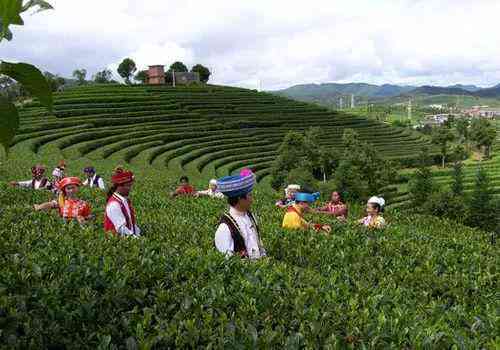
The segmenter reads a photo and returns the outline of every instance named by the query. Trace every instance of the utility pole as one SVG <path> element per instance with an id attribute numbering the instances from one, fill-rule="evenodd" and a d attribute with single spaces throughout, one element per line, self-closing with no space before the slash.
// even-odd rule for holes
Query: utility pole
<path id="1" fill-rule="evenodd" d="M 340 97 L 339 102 L 339 107 L 342 111 L 343 107 L 343 99 L 344 98 Z"/>
<path id="2" fill-rule="evenodd" d="M 411 122 L 412 114 L 412 106 L 411 97 L 408 101 L 407 112 L 409 122 L 410 120 Z"/>
<path id="3" fill-rule="evenodd" d="M 355 107 L 355 103 L 354 94 L 351 94 L 351 109 L 354 109 Z"/>
<path id="4" fill-rule="evenodd" d="M 172 68 L 172 82 L 174 89 L 175 87 L 175 72 Z"/>

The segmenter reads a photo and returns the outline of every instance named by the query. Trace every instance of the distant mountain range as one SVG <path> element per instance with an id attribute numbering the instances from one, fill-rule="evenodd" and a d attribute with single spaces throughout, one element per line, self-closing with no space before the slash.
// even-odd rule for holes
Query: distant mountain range
<path id="1" fill-rule="evenodd" d="M 286 89 L 275 91 L 273 93 L 288 97 L 306 101 L 332 101 L 340 97 L 353 94 L 356 98 L 363 97 L 370 99 L 380 99 L 404 96 L 427 95 L 465 95 L 479 97 L 496 98 L 500 98 L 500 84 L 489 88 L 481 88 L 474 85 L 465 85 L 459 84 L 445 87 L 433 86 L 404 86 L 387 84 L 381 85 L 377 85 L 362 83 L 349 83 L 345 84 L 331 83 L 325 83 L 323 84 L 310 84 L 296 85 Z"/>

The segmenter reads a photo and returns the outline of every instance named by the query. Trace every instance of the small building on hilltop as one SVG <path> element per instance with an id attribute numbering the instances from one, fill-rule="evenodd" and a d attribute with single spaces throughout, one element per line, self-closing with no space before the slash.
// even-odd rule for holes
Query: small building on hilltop
<path id="1" fill-rule="evenodd" d="M 173 76 L 175 77 L 175 84 L 178 85 L 185 85 L 195 83 L 199 83 L 200 81 L 199 73 L 197 72 L 174 72 Z"/>
<path id="2" fill-rule="evenodd" d="M 147 75 L 148 75 L 146 83 L 149 84 L 153 84 L 157 85 L 161 84 L 165 84 L 165 77 L 164 66 L 162 65 L 153 65 L 148 67 L 148 70 Z"/>

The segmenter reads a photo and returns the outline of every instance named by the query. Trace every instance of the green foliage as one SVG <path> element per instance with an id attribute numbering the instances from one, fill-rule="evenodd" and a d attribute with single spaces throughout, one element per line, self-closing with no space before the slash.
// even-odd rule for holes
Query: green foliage
<path id="1" fill-rule="evenodd" d="M 430 194 L 425 203 L 420 204 L 419 210 L 423 211 L 429 214 L 442 218 L 447 218 L 455 221 L 456 222 L 463 223 L 467 222 L 468 216 L 468 207 L 463 195 L 457 195 L 456 193 L 445 190 L 443 191 L 438 191 Z"/>
<path id="2" fill-rule="evenodd" d="M 77 69 L 73 71 L 72 75 L 77 81 L 79 86 L 80 85 L 84 85 L 86 82 L 86 77 L 87 73 L 86 69 Z"/>
<path id="3" fill-rule="evenodd" d="M 429 152 L 427 148 L 423 148 L 420 155 L 420 163 L 418 168 L 415 173 L 414 178 L 410 181 L 409 186 L 409 192 L 411 200 L 412 208 L 418 211 L 424 211 L 423 207 L 426 202 L 431 195 L 435 190 L 436 186 L 433 180 L 432 173 L 429 166 Z"/>
<path id="4" fill-rule="evenodd" d="M 53 74 L 49 72 L 44 72 L 44 77 L 45 77 L 52 92 L 58 91 L 66 82 L 65 79 L 59 76 Z"/>
<path id="5" fill-rule="evenodd" d="M 453 165 L 452 182 L 451 190 L 453 195 L 457 197 L 463 197 L 464 193 L 464 183 L 463 164 L 460 162 L 455 162 L 454 167 Z"/>
<path id="6" fill-rule="evenodd" d="M 484 147 L 484 154 L 486 158 L 489 158 L 491 153 L 491 149 L 496 138 L 497 133 L 496 129 L 492 123 L 485 119 L 481 118 L 473 120 L 471 127 L 471 139 L 479 148 Z"/>
<path id="7" fill-rule="evenodd" d="M 137 73 L 134 77 L 134 81 L 135 80 L 143 84 L 146 84 L 148 80 L 148 71 L 144 70 L 142 70 L 138 72 Z"/>
<path id="8" fill-rule="evenodd" d="M 198 72 L 200 79 L 201 82 L 206 83 L 207 83 L 211 74 L 211 73 L 208 68 L 200 64 L 196 64 L 191 68 L 191 72 Z"/>
<path id="9" fill-rule="evenodd" d="M 19 117 L 18 112 L 15 106 L 4 98 L 0 96 L 0 143 L 8 154 L 10 144 L 14 138 L 14 137 L 19 126 Z"/>
<path id="10" fill-rule="evenodd" d="M 449 151 L 449 143 L 455 139 L 455 135 L 453 133 L 449 128 L 445 126 L 441 126 L 434 129 L 432 133 L 432 142 L 438 146 L 440 150 L 442 159 L 442 167 L 445 168 L 446 157 Z"/>
<path id="11" fill-rule="evenodd" d="M 168 71 L 171 73 L 172 71 L 179 72 L 188 72 L 188 70 L 187 66 L 183 63 L 179 61 L 173 62 L 170 66 Z"/>
<path id="12" fill-rule="evenodd" d="M 2 0 L 0 3 L 0 24 L 1 28 L 0 37 L 0 42 L 4 39 L 11 41 L 13 36 L 9 28 L 10 25 L 24 25 L 24 22 L 20 15 L 24 12 L 31 9 L 38 8 L 36 12 L 52 9 L 52 6 L 48 2 L 41 0 L 31 0 L 27 1 L 23 4 L 23 0 Z"/>
<path id="13" fill-rule="evenodd" d="M 117 71 L 121 77 L 125 79 L 125 83 L 127 84 L 131 84 L 130 77 L 134 74 L 137 69 L 135 62 L 131 59 L 129 58 L 125 58 L 119 65 L 117 69 Z"/>
<path id="14" fill-rule="evenodd" d="M 498 215 L 496 203 L 494 201 L 490 181 L 486 172 L 482 167 L 478 167 L 473 191 L 471 195 L 469 204 L 470 208 L 470 215 L 467 224 L 471 226 L 480 228 L 487 231 L 495 231 L 498 226 L 497 217 Z"/>
<path id="15" fill-rule="evenodd" d="M 32 65 L 25 63 L 11 63 L 3 61 L 0 64 L 0 73 L 10 77 L 18 82 L 33 96 L 37 97 L 41 104 L 43 104 L 47 109 L 52 110 L 52 105 L 53 103 L 51 90 L 46 79 L 38 69 Z"/>
<path id="16" fill-rule="evenodd" d="M 96 84 L 97 83 L 104 84 L 108 84 L 112 82 L 112 74 L 111 70 L 107 69 L 103 69 L 105 70 L 99 71 L 93 76 L 93 79 Z"/>

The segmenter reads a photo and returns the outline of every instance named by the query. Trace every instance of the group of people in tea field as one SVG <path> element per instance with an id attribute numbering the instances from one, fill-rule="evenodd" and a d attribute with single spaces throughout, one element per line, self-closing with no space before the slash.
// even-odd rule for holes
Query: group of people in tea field
<path id="1" fill-rule="evenodd" d="M 75 221 L 83 225 L 95 219 L 90 204 L 78 198 L 79 187 L 85 186 L 106 192 L 106 203 L 103 224 L 104 232 L 119 237 L 132 237 L 137 238 L 141 236 L 141 230 L 137 224 L 136 213 L 129 196 L 135 180 L 133 172 L 117 167 L 111 177 L 111 185 L 108 191 L 103 178 L 97 174 L 95 168 L 91 166 L 83 168 L 85 180 L 81 181 L 78 177 L 66 176 L 66 163 L 61 160 L 54 169 L 50 181 L 45 175 L 46 167 L 37 164 L 31 168 L 32 180 L 10 182 L 11 186 L 39 190 L 47 190 L 53 193 L 54 199 L 44 203 L 34 205 L 35 211 L 56 209 L 64 222 Z M 253 200 L 252 192 L 256 182 L 256 175 L 249 169 L 242 169 L 239 174 L 210 180 L 208 190 L 197 191 L 186 176 L 181 177 L 177 188 L 170 194 L 172 198 L 187 196 L 198 198 L 204 196 L 218 199 L 227 198 L 229 209 L 222 214 L 215 232 L 214 244 L 218 251 L 227 255 L 236 255 L 251 259 L 256 259 L 266 256 L 266 251 L 262 242 L 257 218 L 251 210 Z M 289 184 L 285 190 L 285 197 L 276 202 L 275 206 L 284 212 L 282 228 L 288 230 L 312 230 L 329 234 L 332 229 L 330 225 L 310 222 L 305 219 L 304 214 L 312 213 L 330 216 L 342 223 L 347 221 L 348 208 L 340 192 L 334 191 L 331 195 L 330 201 L 318 208 L 311 207 L 320 197 L 320 193 L 303 190 L 297 184 Z M 386 225 L 382 215 L 386 201 L 382 197 L 373 196 L 366 203 L 366 216 L 358 220 L 357 223 L 371 229 L 381 229 Z"/>

